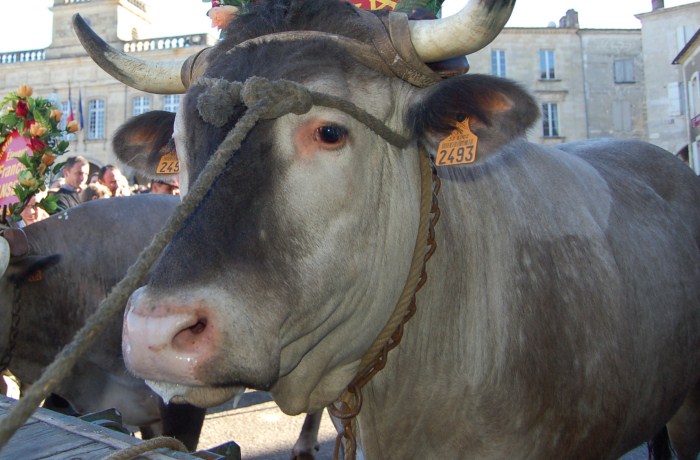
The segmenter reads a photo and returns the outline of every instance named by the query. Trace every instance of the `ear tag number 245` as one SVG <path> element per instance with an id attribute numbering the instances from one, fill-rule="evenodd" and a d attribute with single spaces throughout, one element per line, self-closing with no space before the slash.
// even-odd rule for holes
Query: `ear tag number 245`
<path id="1" fill-rule="evenodd" d="M 161 157 L 157 169 L 158 174 L 179 174 L 179 163 L 176 154 L 171 152 L 166 154 Z"/>
<path id="2" fill-rule="evenodd" d="M 477 136 L 471 131 L 469 124 L 469 117 L 457 123 L 453 131 L 444 139 L 439 144 L 436 160 L 436 166 L 447 166 L 473 163 L 476 159 L 476 152 L 478 140 Z"/>

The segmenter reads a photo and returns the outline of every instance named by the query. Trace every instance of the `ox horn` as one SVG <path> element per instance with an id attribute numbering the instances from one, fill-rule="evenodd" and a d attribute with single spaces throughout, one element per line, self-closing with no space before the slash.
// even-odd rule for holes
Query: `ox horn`
<path id="1" fill-rule="evenodd" d="M 469 0 L 462 10 L 455 15 L 440 19 L 427 21 L 409 21 L 410 34 L 412 43 L 418 55 L 423 62 L 430 63 L 473 53 L 488 45 L 501 32 L 509 18 L 515 5 L 515 0 Z"/>
<path id="2" fill-rule="evenodd" d="M 2 277 L 9 264 L 10 256 L 10 249 L 9 244 L 1 234 L 0 236 L 0 277 Z"/>
<path id="3" fill-rule="evenodd" d="M 149 62 L 128 55 L 112 47 L 93 31 L 79 14 L 74 14 L 73 19 L 73 26 L 80 41 L 86 51 L 97 65 L 118 80 L 130 87 L 146 92 L 160 94 L 182 94 L 186 92 L 186 85 L 182 82 L 190 79 L 183 75 L 187 60 L 162 62 Z"/>

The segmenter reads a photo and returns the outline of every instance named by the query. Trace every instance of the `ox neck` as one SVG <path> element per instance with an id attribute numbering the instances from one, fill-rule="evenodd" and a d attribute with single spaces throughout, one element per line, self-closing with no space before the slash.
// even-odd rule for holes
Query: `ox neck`
<path id="1" fill-rule="evenodd" d="M 362 389 L 386 364 L 389 351 L 398 346 L 403 335 L 404 324 L 416 314 L 416 294 L 427 281 L 426 264 L 435 251 L 436 247 L 434 227 L 439 218 L 437 194 L 441 185 L 436 171 L 424 149 L 419 150 L 419 159 L 421 176 L 420 213 L 419 227 L 408 277 L 396 306 L 388 322 L 363 357 L 357 374 L 337 401 L 329 407 L 330 413 L 341 421 L 344 430 L 337 436 L 333 459 L 339 459 L 341 441 L 345 438 L 345 459 L 352 460 L 356 458 L 357 441 L 356 437 L 357 429 L 356 418 L 362 406 Z"/>

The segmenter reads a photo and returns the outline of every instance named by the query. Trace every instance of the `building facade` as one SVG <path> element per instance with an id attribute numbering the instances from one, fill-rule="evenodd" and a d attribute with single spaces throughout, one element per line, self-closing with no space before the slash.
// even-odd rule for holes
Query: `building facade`
<path id="1" fill-rule="evenodd" d="M 674 60 L 673 63 L 680 66 L 683 77 L 683 83 L 686 90 L 688 103 L 687 108 L 687 114 L 685 122 L 688 134 L 688 159 L 690 167 L 700 176 L 700 31 L 699 29 Z"/>
<path id="2" fill-rule="evenodd" d="M 180 100 L 180 95 L 155 95 L 132 89 L 117 81 L 97 66 L 84 51 L 72 28 L 72 16 L 78 12 L 104 40 L 113 47 L 145 60 L 165 61 L 184 59 L 207 46 L 214 44 L 216 37 L 206 34 L 142 39 L 138 36 L 147 36 L 152 26 L 148 13 L 146 1 L 134 0 L 54 0 L 53 13 L 53 38 L 51 46 L 44 50 L 34 50 L 0 53 L 0 93 L 4 95 L 25 83 L 33 87 L 35 95 L 47 98 L 62 108 L 64 124 L 71 110 L 75 119 L 81 121 L 82 129 L 69 137 L 70 143 L 68 155 L 82 155 L 90 161 L 93 169 L 117 161 L 111 146 L 111 135 L 131 116 L 150 110 L 176 111 Z"/>
<path id="3" fill-rule="evenodd" d="M 686 119 L 687 111 L 687 94 L 684 88 L 682 70 L 672 62 L 699 28 L 700 24 L 700 1 L 665 9 L 663 0 L 654 0 L 652 12 L 637 15 L 642 24 L 642 42 L 646 84 L 645 85 L 647 110 L 647 132 L 651 142 L 679 156 L 687 158 L 688 135 Z"/>
<path id="4" fill-rule="evenodd" d="M 606 29 L 579 29 L 576 12 L 570 9 L 560 22 L 560 27 L 536 28 L 507 28 L 487 47 L 469 56 L 472 72 L 487 73 L 516 80 L 535 97 L 542 110 L 541 122 L 531 130 L 528 137 L 533 142 L 552 144 L 601 137 L 612 137 L 648 140 L 645 95 L 645 77 L 640 30 Z"/>

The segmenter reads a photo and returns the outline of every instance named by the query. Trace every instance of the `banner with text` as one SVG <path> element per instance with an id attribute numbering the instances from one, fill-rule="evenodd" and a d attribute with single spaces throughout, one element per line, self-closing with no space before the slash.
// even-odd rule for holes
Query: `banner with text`
<path id="1" fill-rule="evenodd" d="M 15 130 L 11 134 L 7 136 L 5 143 L 0 148 L 0 206 L 13 204 L 19 201 L 15 195 L 14 188 L 18 181 L 18 174 L 26 167 L 19 162 L 18 157 L 21 157 L 25 152 L 31 157 L 32 151 L 29 145 L 29 140 L 23 137 Z"/>

